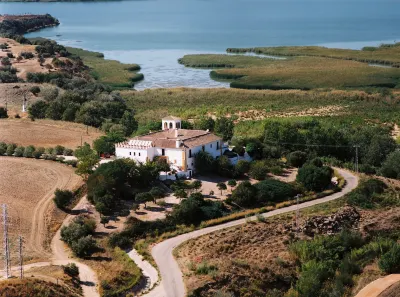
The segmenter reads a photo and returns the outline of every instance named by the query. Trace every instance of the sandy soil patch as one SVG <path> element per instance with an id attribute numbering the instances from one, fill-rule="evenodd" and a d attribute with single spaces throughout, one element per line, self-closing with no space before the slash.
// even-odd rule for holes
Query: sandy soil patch
<path id="1" fill-rule="evenodd" d="M 26 242 L 25 255 L 28 259 L 34 259 L 45 258 L 48 256 L 49 245 L 52 237 L 66 215 L 57 209 L 52 200 L 54 192 L 56 188 L 67 189 L 73 190 L 79 186 L 82 182 L 81 178 L 75 174 L 72 168 L 55 162 L 22 158 L 4 157 L 0 157 L 0 201 L 7 204 L 10 218 L 10 226 L 9 231 L 11 238 L 12 255 L 16 258 L 16 237 L 21 234 Z"/>
<path id="2" fill-rule="evenodd" d="M 100 131 L 91 127 L 88 128 L 88 135 L 87 133 L 86 126 L 80 124 L 69 122 L 46 120 L 39 120 L 31 121 L 27 119 L 4 119 L 0 121 L 0 141 L 3 141 L 7 143 L 14 143 L 25 146 L 28 145 L 32 145 L 46 147 L 52 147 L 57 145 L 61 145 L 73 149 L 81 145 L 81 140 L 90 144 L 97 138 L 103 134 Z"/>
<path id="3" fill-rule="evenodd" d="M 291 110 L 280 112 L 276 112 L 264 110 L 253 110 L 241 111 L 235 114 L 238 116 L 238 121 L 255 120 L 262 120 L 267 118 L 276 117 L 303 117 L 312 116 L 316 117 L 336 115 L 342 114 L 345 112 L 346 106 L 330 105 L 332 106 L 326 106 L 315 108 L 310 108 L 305 110 L 299 111 L 289 111 Z"/>

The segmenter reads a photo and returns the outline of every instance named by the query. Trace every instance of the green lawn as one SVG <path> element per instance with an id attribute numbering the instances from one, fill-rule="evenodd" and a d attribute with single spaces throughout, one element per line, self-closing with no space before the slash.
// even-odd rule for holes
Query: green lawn
<path id="1" fill-rule="evenodd" d="M 133 82 L 139 81 L 143 79 L 143 74 L 136 72 L 140 70 L 140 66 L 136 64 L 124 64 L 114 60 L 110 60 L 104 59 L 103 54 L 99 53 L 76 48 L 67 47 L 67 49 L 71 54 L 76 55 L 82 58 L 83 62 L 91 69 L 90 73 L 94 78 L 100 82 L 111 86 L 116 89 L 128 89 L 132 88 Z"/>

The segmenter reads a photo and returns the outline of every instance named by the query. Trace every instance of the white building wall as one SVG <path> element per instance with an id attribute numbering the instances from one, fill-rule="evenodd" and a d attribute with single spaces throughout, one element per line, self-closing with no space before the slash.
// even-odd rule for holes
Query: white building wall
<path id="1" fill-rule="evenodd" d="M 116 150 L 116 156 L 119 158 L 129 158 L 138 162 L 145 163 L 146 163 L 148 157 L 151 161 L 153 154 L 154 156 L 153 148 L 143 149 L 129 148 L 125 148 L 117 147 Z"/>
<path id="2" fill-rule="evenodd" d="M 221 156 L 221 150 L 222 140 L 218 141 L 216 141 L 208 143 L 204 145 L 204 150 L 208 153 L 214 158 Z M 188 169 L 193 170 L 195 169 L 195 161 L 194 159 L 195 155 L 203 149 L 203 145 L 188 149 L 186 149 L 187 163 Z M 190 150 L 191 150 L 191 152 L 192 158 L 189 158 L 190 154 Z M 218 147 L 217 143 L 219 143 Z"/>

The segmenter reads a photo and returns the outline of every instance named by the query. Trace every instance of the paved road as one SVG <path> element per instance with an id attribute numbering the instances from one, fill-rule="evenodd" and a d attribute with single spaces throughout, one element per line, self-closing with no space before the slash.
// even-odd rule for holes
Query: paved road
<path id="1" fill-rule="evenodd" d="M 387 276 L 383 278 L 380 278 L 372 282 L 362 289 L 355 297 L 378 297 L 382 293 L 388 288 L 395 284 L 395 283 L 400 282 L 400 274 L 393 274 Z M 400 296 L 400 291 L 399 294 Z"/>
<path id="2" fill-rule="evenodd" d="M 244 224 L 247 219 L 242 219 L 216 226 L 210 227 L 195 231 L 172 238 L 155 245 L 152 250 L 152 255 L 159 268 L 162 280 L 156 288 L 147 294 L 142 296 L 149 297 L 184 297 L 186 294 L 182 273 L 176 261 L 173 256 L 173 249 L 186 241 L 212 232 L 239 225 Z M 340 174 L 344 177 L 347 183 L 346 184 L 342 191 L 323 198 L 303 203 L 299 205 L 300 209 L 323 203 L 340 198 L 357 187 L 358 183 L 358 177 L 345 170 L 337 169 Z M 288 212 L 292 212 L 296 210 L 296 205 L 291 206 L 279 209 L 263 214 L 264 217 L 270 217 Z M 256 217 L 251 217 L 252 221 L 256 219 Z"/>

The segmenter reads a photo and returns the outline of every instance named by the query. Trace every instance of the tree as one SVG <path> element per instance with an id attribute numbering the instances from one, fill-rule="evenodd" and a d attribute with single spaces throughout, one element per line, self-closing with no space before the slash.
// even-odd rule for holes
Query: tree
<path id="1" fill-rule="evenodd" d="M 0 142 L 0 156 L 2 156 L 6 153 L 7 149 L 7 144 L 4 142 Z"/>
<path id="2" fill-rule="evenodd" d="M 214 131 L 215 123 L 214 119 L 210 117 L 203 117 L 197 121 L 195 121 L 195 129 L 201 130 L 205 130 Z"/>
<path id="3" fill-rule="evenodd" d="M 38 149 L 37 147 L 33 153 L 33 157 L 36 159 L 40 159 L 43 154 L 44 154 L 45 150 L 45 148 L 43 147 L 38 147 Z"/>
<path id="4" fill-rule="evenodd" d="M 229 179 L 228 184 L 231 188 L 231 193 L 234 186 L 235 187 L 237 184 L 236 180 L 230 180 Z"/>
<path id="5" fill-rule="evenodd" d="M 307 154 L 301 151 L 294 151 L 288 155 L 287 160 L 289 165 L 294 167 L 299 168 L 305 164 L 307 160 Z"/>
<path id="6" fill-rule="evenodd" d="M 35 119 L 42 119 L 46 117 L 46 112 L 48 105 L 48 103 L 42 100 L 39 100 L 31 105 L 28 109 L 28 112 L 29 116 Z"/>
<path id="7" fill-rule="evenodd" d="M 400 245 L 396 243 L 393 246 L 388 252 L 383 255 L 379 261 L 379 268 L 383 271 L 388 274 L 400 273 Z"/>
<path id="8" fill-rule="evenodd" d="M 304 185 L 307 190 L 317 191 L 321 191 L 327 188 L 331 183 L 333 172 L 332 168 L 326 166 L 318 167 L 310 164 L 306 164 L 298 170 L 298 174 L 296 178 L 297 181 Z"/>
<path id="9" fill-rule="evenodd" d="M 24 151 L 23 156 L 27 158 L 32 158 L 35 150 L 35 147 L 32 145 L 28 145 L 30 146 L 25 147 Z"/>
<path id="10" fill-rule="evenodd" d="M 187 194 L 185 190 L 181 188 L 180 188 L 176 190 L 175 191 L 174 193 L 175 197 L 182 199 L 185 198 L 187 198 Z"/>
<path id="11" fill-rule="evenodd" d="M 159 187 L 152 187 L 150 191 L 151 196 L 152 195 L 154 203 L 157 203 L 157 199 L 162 198 L 164 197 L 165 193 L 163 189 Z"/>
<path id="12" fill-rule="evenodd" d="M 396 151 L 389 154 L 383 164 L 380 170 L 380 174 L 384 176 L 389 178 L 400 179 L 400 151 Z"/>
<path id="13" fill-rule="evenodd" d="M 58 208 L 63 209 L 73 200 L 74 196 L 73 192 L 68 190 L 66 190 L 56 189 L 53 200 Z"/>
<path id="14" fill-rule="evenodd" d="M 77 278 L 79 275 L 79 269 L 75 263 L 70 263 L 62 267 L 64 272 L 64 273 L 72 277 Z"/>
<path id="15" fill-rule="evenodd" d="M 138 193 L 135 198 L 135 202 L 139 203 L 140 204 L 144 203 L 144 207 L 146 210 L 147 206 L 147 202 L 151 201 L 153 200 L 153 196 L 148 192 L 141 192 L 143 193 Z"/>
<path id="16" fill-rule="evenodd" d="M 290 184 L 273 179 L 267 179 L 254 185 L 257 190 L 257 202 L 264 205 L 270 203 L 274 203 L 284 201 L 289 199 L 293 197 L 296 193 L 294 187 Z"/>
<path id="17" fill-rule="evenodd" d="M 217 187 L 221 192 L 221 197 L 223 194 L 223 190 L 226 190 L 227 188 L 226 184 L 223 182 L 219 182 L 218 184 L 217 182 Z"/>
<path id="18" fill-rule="evenodd" d="M 126 110 L 122 116 L 120 120 L 120 124 L 124 126 L 125 128 L 126 133 L 125 136 L 129 136 L 133 134 L 132 133 L 136 131 L 138 127 L 138 123 L 134 117 L 134 116 L 133 112 Z"/>
<path id="19" fill-rule="evenodd" d="M 8 113 L 6 108 L 2 107 L 0 107 L 0 118 L 8 118 Z"/>
<path id="20" fill-rule="evenodd" d="M 198 172 L 200 174 L 205 174 L 212 171 L 213 170 L 214 158 L 208 153 L 204 151 L 200 151 L 194 156 L 195 160 L 195 166 L 196 172 Z"/>
<path id="21" fill-rule="evenodd" d="M 196 180 L 192 182 L 191 187 L 193 189 L 197 191 L 201 189 L 202 187 L 202 182 L 200 180 Z"/>
<path id="22" fill-rule="evenodd" d="M 250 206 L 254 204 L 256 199 L 257 189 L 248 181 L 244 181 L 239 184 L 233 192 L 231 198 L 232 201 L 241 207 L 246 207 Z"/>
<path id="23" fill-rule="evenodd" d="M 9 144 L 7 145 L 6 154 L 8 156 L 12 156 L 14 153 L 16 148 L 16 144 Z"/>
<path id="24" fill-rule="evenodd" d="M 15 150 L 14 152 L 14 156 L 17 157 L 22 157 L 25 150 L 26 149 L 22 146 L 18 146 Z"/>
<path id="25" fill-rule="evenodd" d="M 261 180 L 265 179 L 268 172 L 268 168 L 264 162 L 265 161 L 255 161 L 251 163 L 250 166 L 249 176 L 257 180 Z"/>
<path id="26" fill-rule="evenodd" d="M 233 134 L 234 124 L 232 119 L 224 117 L 220 118 L 218 118 L 215 123 L 215 127 L 214 130 L 217 135 L 223 138 L 224 141 L 226 141 L 230 140 L 233 136 Z"/>
<path id="27" fill-rule="evenodd" d="M 99 162 L 99 158 L 95 151 L 91 149 L 89 144 L 87 143 L 86 143 L 82 146 L 77 148 L 74 153 L 78 160 L 77 171 L 76 169 L 77 174 L 82 176 L 85 179 L 87 179 L 88 175 L 92 173 L 94 168 L 98 163 Z"/>
<path id="28" fill-rule="evenodd" d="M 234 171 L 234 175 L 237 177 L 241 177 L 245 175 L 245 174 L 249 172 L 250 166 L 250 162 L 243 160 L 239 160 L 235 166 Z"/>
<path id="29" fill-rule="evenodd" d="M 100 220 L 100 223 L 103 224 L 103 225 L 105 228 L 107 223 L 108 224 L 110 219 L 108 219 L 110 218 L 106 216 L 102 216 Z"/>
<path id="30" fill-rule="evenodd" d="M 71 248 L 75 255 L 79 257 L 85 257 L 89 256 L 97 249 L 97 245 L 96 240 L 91 236 L 93 235 L 89 235 L 78 239 L 77 241 L 72 244 Z"/>

